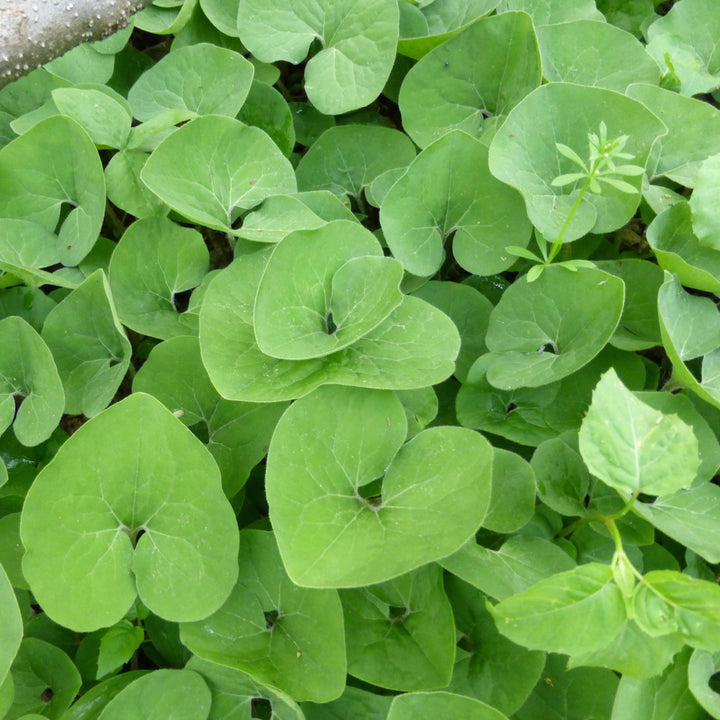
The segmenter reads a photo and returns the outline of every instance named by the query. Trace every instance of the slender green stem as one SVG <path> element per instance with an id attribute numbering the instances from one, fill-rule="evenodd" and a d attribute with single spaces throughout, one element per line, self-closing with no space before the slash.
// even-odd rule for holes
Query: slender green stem
<path id="1" fill-rule="evenodd" d="M 611 515 L 604 515 L 596 514 L 578 518 L 559 532 L 556 537 L 567 537 L 571 535 L 580 528 L 592 522 L 601 522 L 609 527 L 611 537 L 613 534 L 608 523 L 612 523 L 616 533 L 618 532 L 614 522 L 631 511 L 635 501 L 639 493 L 635 492 L 623 507 L 618 512 Z"/>
<path id="2" fill-rule="evenodd" d="M 564 235 L 567 230 L 589 187 L 598 170 L 603 158 L 601 155 L 596 161 L 593 167 L 587 177 L 585 182 L 564 223 L 558 235 L 552 244 L 546 264 L 550 264 L 558 254 L 561 248 Z"/>

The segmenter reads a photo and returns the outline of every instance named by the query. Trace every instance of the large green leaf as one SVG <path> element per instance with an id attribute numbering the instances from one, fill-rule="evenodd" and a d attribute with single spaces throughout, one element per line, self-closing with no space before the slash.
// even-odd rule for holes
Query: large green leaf
<path id="1" fill-rule="evenodd" d="M 475 274 L 492 275 L 510 267 L 515 259 L 504 250 L 508 244 L 528 245 L 531 229 L 522 207 L 522 199 L 518 193 L 493 177 L 488 168 L 488 150 L 480 142 L 461 130 L 452 130 L 424 149 L 410 165 L 407 171 L 392 187 L 383 200 L 380 210 L 380 220 L 388 247 L 410 273 L 423 276 L 433 275 L 440 267 L 444 258 L 444 244 L 452 235 L 453 255 L 463 268 Z"/>
<path id="2" fill-rule="evenodd" d="M 194 337 L 177 337 L 156 345 L 133 380 L 133 391 L 149 393 L 159 400 L 188 426 L 196 428 L 199 435 L 207 435 L 207 446 L 221 470 L 224 491 L 229 498 L 245 484 L 252 469 L 265 457 L 275 425 L 286 406 L 283 402 L 263 404 L 234 402 L 221 398 L 209 379 L 202 363 L 198 340 Z"/>
<path id="3" fill-rule="evenodd" d="M 598 87 L 624 92 L 629 84 L 634 82 L 659 83 L 660 71 L 641 43 L 629 33 L 605 22 L 584 19 L 538 27 L 537 33 L 542 59 L 543 76 L 550 82 L 566 82 Z"/>
<path id="4" fill-rule="evenodd" d="M 209 253 L 200 233 L 196 230 L 178 225 L 165 218 L 151 217 L 136 221 L 125 232 L 113 253 L 109 269 L 109 281 L 120 319 L 126 325 L 137 332 L 155 337 L 164 338 L 197 333 L 197 309 L 182 307 L 182 295 L 200 284 L 208 269 Z"/>
<path id="5" fill-rule="evenodd" d="M 446 687 L 450 682 L 455 654 L 455 629 L 451 605 L 443 589 L 443 572 L 439 565 L 431 564 L 381 584 L 340 592 L 345 622 L 349 674 L 373 685 L 402 691 L 427 690 Z"/>
<path id="6" fill-rule="evenodd" d="M 338 697 L 344 689 L 346 673 L 342 607 L 336 591 L 298 588 L 285 573 L 272 532 L 245 529 L 240 533 L 239 568 L 238 581 L 224 605 L 210 617 L 181 626 L 181 641 L 197 656 L 210 661 L 242 670 L 259 682 L 278 688 L 297 700 L 327 702 Z"/>
<path id="7" fill-rule="evenodd" d="M 105 210 L 105 188 L 102 166 L 93 142 L 82 128 L 68 117 L 54 116 L 38 124 L 22 136 L 0 149 L 0 216 L 27 220 L 38 224 L 51 233 L 56 233 L 55 245 L 58 261 L 66 265 L 77 265 L 93 247 L 101 227 Z M 63 214 L 64 209 L 70 212 Z"/>
<path id="8" fill-rule="evenodd" d="M 691 96 L 716 90 L 720 79 L 720 52 L 716 41 L 720 30 L 720 20 L 714 0 L 684 0 L 677 3 L 662 17 L 657 19 L 647 30 L 648 44 L 647 49 L 663 71 L 669 85 L 684 95 Z"/>
<path id="9" fill-rule="evenodd" d="M 255 57 L 264 62 L 284 60 L 297 64 L 305 60 L 312 41 L 319 40 L 322 48 L 307 63 L 305 71 L 305 91 L 311 103 L 323 113 L 335 115 L 368 105 L 380 94 L 392 68 L 398 36 L 398 11 L 395 3 L 382 0 L 301 0 L 289 6 L 270 6 L 262 0 L 241 0 L 238 7 L 237 26 L 240 39 Z"/>
<path id="10" fill-rule="evenodd" d="M 602 377 L 595 390 L 592 403 L 580 430 L 579 443 L 581 454 L 591 473 L 624 494 L 641 492 L 654 495 L 666 495 L 691 486 L 700 463 L 697 440 L 691 427 L 675 415 L 667 415 L 647 405 L 634 396 L 622 383 L 612 368 Z"/>
<path id="11" fill-rule="evenodd" d="M 512 110 L 490 145 L 489 163 L 491 172 L 499 179 L 518 189 L 525 198 L 528 216 L 537 229 L 549 240 L 554 240 L 560 233 L 581 193 L 582 182 L 570 184 L 560 189 L 551 184 L 555 178 L 564 174 L 577 172 L 578 167 L 557 148 L 557 143 L 567 146 L 585 161 L 588 157 L 588 133 L 597 133 L 600 122 L 605 122 L 609 138 L 629 136 L 623 151 L 633 156 L 632 164 L 644 167 L 653 142 L 667 131 L 662 122 L 642 104 L 612 90 L 558 82 L 545 85 L 530 93 Z M 603 233 L 621 228 L 633 217 L 640 200 L 641 176 L 624 178 L 637 189 L 637 193 L 627 193 L 613 187 L 604 186 L 601 194 L 585 193 L 564 233 L 564 241 L 569 242 L 592 232 Z"/>
<path id="12" fill-rule="evenodd" d="M 211 694 L 201 675 L 189 670 L 179 670 L 161 669 L 140 677 L 119 692 L 105 707 L 97 720 L 126 720 L 131 717 L 137 720 L 153 720 L 160 717 L 170 720 L 206 720 L 209 715 L 211 703 Z"/>
<path id="13" fill-rule="evenodd" d="M 579 268 L 574 273 L 561 266 L 549 266 L 535 282 L 529 283 L 524 276 L 508 288 L 491 314 L 486 341 L 491 354 L 486 374 L 489 382 L 496 387 L 506 390 L 522 387 L 538 387 L 563 378 L 580 369 L 597 355 L 612 336 L 621 317 L 624 301 L 624 283 L 617 277 L 593 268 Z"/>
<path id="14" fill-rule="evenodd" d="M 23 572 L 38 600 L 51 618 L 70 628 L 86 631 L 116 624 L 130 608 L 138 595 L 146 606 L 161 617 L 176 621 L 191 621 L 207 616 L 225 601 L 237 577 L 237 528 L 233 511 L 222 493 L 219 471 L 207 450 L 175 417 L 155 399 L 139 392 L 116 404 L 86 423 L 62 445 L 56 456 L 37 477 L 25 500 L 20 532 L 27 551 L 23 561 Z"/>
<path id="15" fill-rule="evenodd" d="M 489 608 L 501 633 L 514 642 L 530 648 L 571 655 L 599 649 L 620 632 L 627 616 L 620 588 L 612 582 L 613 572 L 609 566 L 596 563 L 589 563 L 542 580 L 522 593 L 512 596 Z"/>
<path id="16" fill-rule="evenodd" d="M 454 325 L 445 314 L 418 298 L 408 297 L 374 330 L 345 349 L 322 358 L 294 361 L 282 360 L 263 354 L 257 346 L 253 324 L 253 313 L 256 291 L 270 253 L 265 251 L 239 257 L 210 282 L 201 309 L 200 338 L 202 357 L 211 380 L 222 396 L 229 399 L 256 402 L 272 402 L 299 397 L 326 383 L 385 389 L 418 389 L 440 382 L 452 373 L 461 340 Z"/>
<path id="17" fill-rule="evenodd" d="M 249 92 L 254 73 L 253 65 L 240 54 L 227 49 L 206 43 L 198 44 L 175 49 L 155 64 L 138 79 L 127 94 L 135 119 L 142 121 L 149 120 L 164 110 L 173 109 L 187 109 L 198 115 L 220 115 L 235 117 L 240 110 Z"/>
<path id="18" fill-rule="evenodd" d="M 302 157 L 297 167 L 298 186 L 301 191 L 316 190 L 328 190 L 339 195 L 346 193 L 357 197 L 376 177 L 393 168 L 405 168 L 415 158 L 416 152 L 412 141 L 403 133 L 386 127 L 371 125 L 352 125 L 333 126 L 323 133 Z"/>
<path id="19" fill-rule="evenodd" d="M 4 682 L 13 661 L 20 645 L 23 633 L 22 620 L 14 592 L 4 568 L 0 564 L 0 609 L 2 613 L 3 621 L 0 627 L 0 686 Z"/>
<path id="20" fill-rule="evenodd" d="M 278 244 L 268 262 L 258 287 L 254 310 L 254 327 L 259 349 L 266 355 L 287 360 L 302 360 L 329 355 L 347 347 L 377 327 L 403 301 L 399 286 L 404 273 L 401 264 L 393 259 L 384 257 L 379 243 L 371 233 L 356 222 L 334 221 L 314 230 L 293 232 Z"/>
<path id="21" fill-rule="evenodd" d="M 284 155 L 288 157 L 292 155 L 296 139 L 291 110 L 288 103 L 280 92 L 268 84 L 256 78 L 252 83 L 250 91 L 237 119 L 249 125 L 255 126 L 266 132 Z"/>
<path id="22" fill-rule="evenodd" d="M 398 102 L 402 115 L 404 131 L 423 149 L 452 129 L 462 130 L 479 139 L 487 139 L 511 109 L 528 93 L 540 84 L 541 78 L 539 51 L 532 22 L 525 13 L 506 13 L 480 20 L 427 54 L 408 72 L 401 87 Z"/>
<path id="23" fill-rule="evenodd" d="M 43 327 L 42 336 L 53 354 L 65 393 L 65 413 L 83 414 L 90 418 L 106 408 L 115 394 L 130 364 L 131 346 L 119 321 L 104 272 L 99 269 L 50 312 Z"/>
<path id="24" fill-rule="evenodd" d="M 270 515 L 287 572 L 295 582 L 312 587 L 353 587 L 385 581 L 455 551 L 478 529 L 486 513 L 490 498 L 492 452 L 489 443 L 477 433 L 458 427 L 437 427 L 422 431 L 403 447 L 407 428 L 403 407 L 391 392 L 349 388 L 323 387 L 292 405 L 279 421 L 269 449 L 266 481 Z M 369 484 L 384 474 L 381 489 Z M 413 544 L 402 541 L 408 533 L 413 534 Z M 470 465 L 465 459 L 471 455 L 474 460 Z"/>
<path id="25" fill-rule="evenodd" d="M 238 211 L 250 209 L 270 195 L 296 192 L 296 184 L 292 166 L 268 135 L 260 129 L 246 125 L 235 119 L 221 116 L 204 116 L 191 121 L 165 139 L 153 152 L 141 173 L 142 180 L 157 196 L 178 212 L 192 221 L 230 233 Z"/>
<path id="26" fill-rule="evenodd" d="M 0 320 L 0 345 L 3 349 L 0 359 L 0 433 L 12 424 L 17 439 L 24 445 L 33 446 L 45 441 L 51 434 L 60 420 L 65 403 L 63 388 L 52 354 L 40 336 L 26 321 L 15 315 Z"/>

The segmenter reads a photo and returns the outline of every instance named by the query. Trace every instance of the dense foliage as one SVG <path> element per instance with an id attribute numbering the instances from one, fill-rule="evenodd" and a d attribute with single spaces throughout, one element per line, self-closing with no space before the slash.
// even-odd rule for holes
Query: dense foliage
<path id="1" fill-rule="evenodd" d="M 250 718 L 388 720 L 689 720 L 720 716 L 720 204 L 720 6 L 712 0 L 155 0 L 125 32 L 73 51 L 0 91 L 0 718 L 235 720 Z"/>

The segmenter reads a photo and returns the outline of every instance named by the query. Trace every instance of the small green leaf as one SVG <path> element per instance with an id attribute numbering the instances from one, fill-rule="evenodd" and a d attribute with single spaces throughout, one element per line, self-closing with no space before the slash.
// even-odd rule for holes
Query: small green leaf
<path id="1" fill-rule="evenodd" d="M 323 48 L 309 60 L 305 70 L 305 91 L 311 103 L 322 113 L 335 116 L 368 105 L 379 95 L 392 69 L 398 34 L 398 12 L 396 4 L 380 0 L 368 0 L 360 4 L 352 0 L 301 0 L 280 13 L 260 0 L 240 0 L 237 13 L 237 28 L 241 40 L 254 56 L 265 63 L 284 59 L 296 65 L 305 59 L 311 42 L 319 37 Z"/>
<path id="2" fill-rule="evenodd" d="M 144 640 L 144 632 L 142 626 L 132 625 L 128 620 L 124 620 L 110 628 L 102 635 L 97 662 L 97 678 L 99 679 L 116 670 L 129 661 Z"/>

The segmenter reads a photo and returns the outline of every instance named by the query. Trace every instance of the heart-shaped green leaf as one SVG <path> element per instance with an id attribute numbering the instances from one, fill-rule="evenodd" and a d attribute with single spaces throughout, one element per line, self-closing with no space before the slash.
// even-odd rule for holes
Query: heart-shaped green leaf
<path id="1" fill-rule="evenodd" d="M 64 714 L 75 697 L 81 686 L 81 676 L 71 659 L 61 649 L 47 641 L 32 637 L 24 637 L 11 670 L 15 687 L 14 700 L 6 718 L 19 718 L 36 711 L 40 717 L 58 718 Z"/>
<path id="2" fill-rule="evenodd" d="M 259 61 L 271 63 L 281 59 L 297 64 L 303 61 L 313 40 L 320 39 L 322 49 L 310 59 L 305 70 L 305 91 L 311 103 L 321 112 L 331 115 L 341 114 L 368 105 L 380 94 L 392 68 L 398 35 L 398 12 L 396 4 L 377 0 L 300 0 L 279 11 L 260 0 L 240 0 L 237 13 L 237 27 L 241 41 Z"/>
<path id="3" fill-rule="evenodd" d="M 105 187 L 101 162 L 94 144 L 85 131 L 74 121 L 67 117 L 56 115 L 38 124 L 22 136 L 0 149 L 0 216 L 27 220 L 39 224 L 46 230 L 57 235 L 55 245 L 59 261 L 66 265 L 76 265 L 89 253 L 98 237 L 105 211 Z M 56 231 L 64 208 L 69 211 Z"/>
<path id="4" fill-rule="evenodd" d="M 209 253 L 200 233 L 192 228 L 183 227 L 164 218 L 152 217 L 136 221 L 127 229 L 113 253 L 109 269 L 109 280 L 119 317 L 124 324 L 139 333 L 162 338 L 197 333 L 197 310 L 189 306 L 182 308 L 182 295 L 198 286 L 207 272 L 209 263 Z"/>
<path id="5" fill-rule="evenodd" d="M 492 358 L 487 368 L 487 379 L 494 386 L 504 390 L 522 387 L 538 387 L 566 377 L 592 360 L 613 335 L 621 316 L 624 302 L 624 283 L 617 277 L 592 268 L 578 268 L 574 273 L 560 266 L 549 266 L 533 284 L 522 278 L 508 288 L 491 314 L 486 341 Z"/>
<path id="6" fill-rule="evenodd" d="M 458 651 L 452 679 L 448 689 L 453 692 L 478 699 L 511 716 L 524 704 L 541 675 L 545 662 L 545 652 L 527 650 L 511 642 L 499 633 L 492 617 L 487 609 L 485 596 L 473 586 L 448 573 L 445 578 L 445 588 L 453 608 L 457 630 L 461 637 L 458 643 Z"/>
<path id="7" fill-rule="evenodd" d="M 253 324 L 253 313 L 256 291 L 271 251 L 267 250 L 239 257 L 211 281 L 205 294 L 201 311 L 200 343 L 203 360 L 211 380 L 222 396 L 228 399 L 255 402 L 271 402 L 302 397 L 323 383 L 387 389 L 414 389 L 426 387 L 446 379 L 452 372 L 460 344 L 460 338 L 452 321 L 443 313 L 420 299 L 406 296 L 398 307 L 372 331 L 345 349 L 324 357 L 293 361 L 279 359 L 263 354 L 257 346 Z"/>
<path id="8" fill-rule="evenodd" d="M 119 321 L 104 272 L 99 269 L 50 312 L 44 324 L 42 336 L 53 354 L 62 381 L 65 394 L 65 413 L 83 414 L 90 418 L 106 408 L 115 394 L 130 364 L 131 346 Z M 87 333 L 88 328 L 94 329 L 92 334 Z M 78 337 L 84 338 L 82 343 L 77 342 Z"/>
<path id="9" fill-rule="evenodd" d="M 192 221 L 230 233 L 238 211 L 254 207 L 268 196 L 296 192 L 296 183 L 292 166 L 268 135 L 260 129 L 246 125 L 235 119 L 221 116 L 205 116 L 189 122 L 166 138 L 153 152 L 141 173 L 141 178 L 153 193 L 175 210 Z"/>
<path id="10" fill-rule="evenodd" d="M 459 129 L 487 143 L 504 116 L 527 94 L 541 83 L 540 58 L 535 32 L 530 18 L 525 13 L 504 13 L 479 20 L 423 57 L 408 72 L 401 87 L 398 101 L 405 131 L 423 149 L 452 129 Z M 467 61 L 481 56 L 482 62 Z"/>
<path id="11" fill-rule="evenodd" d="M 567 243 L 591 232 L 602 233 L 621 228 L 634 215 L 640 200 L 641 176 L 623 178 L 638 191 L 632 194 L 607 185 L 603 186 L 601 194 L 585 193 L 581 197 L 583 182 L 570 183 L 561 189 L 551 184 L 556 177 L 578 172 L 578 167 L 557 145 L 564 145 L 585 161 L 588 156 L 588 133 L 597 133 L 600 121 L 605 123 L 609 139 L 628 135 L 624 151 L 632 157 L 632 165 L 644 167 L 653 142 L 667 130 L 661 121 L 642 104 L 614 91 L 566 83 L 549 83 L 528 94 L 511 112 L 490 145 L 489 164 L 493 175 L 519 190 L 525 198 L 527 213 L 534 226 L 549 240 L 554 240 L 571 217 L 562 235 Z"/>
<path id="12" fill-rule="evenodd" d="M 380 209 L 380 221 L 388 246 L 409 273 L 424 276 L 432 275 L 440 268 L 444 255 L 444 244 L 449 237 L 453 238 L 453 255 L 463 268 L 475 274 L 488 275 L 507 269 L 516 260 L 504 250 L 508 244 L 526 246 L 530 239 L 530 227 L 518 193 L 493 177 L 488 168 L 488 149 L 464 131 L 452 130 L 423 150 L 385 196 Z M 428 184 L 427 177 L 433 177 L 433 184 Z"/>
<path id="13" fill-rule="evenodd" d="M 407 427 L 402 406 L 393 393 L 351 388 L 325 387 L 291 405 L 278 423 L 269 451 L 266 482 L 270 516 L 288 574 L 297 583 L 311 587 L 352 587 L 384 581 L 457 550 L 478 528 L 487 512 L 490 497 L 492 450 L 482 436 L 464 428 L 440 427 L 424 430 L 403 447 Z M 401 537 L 411 531 L 415 539 L 412 544 L 399 542 Z M 372 481 L 383 475 L 382 488 L 375 488 Z M 322 467 L 322 479 L 316 475 Z"/>
<path id="14" fill-rule="evenodd" d="M 297 167 L 297 181 L 300 190 L 328 190 L 336 194 L 347 193 L 357 197 L 376 177 L 393 168 L 404 168 L 415 158 L 416 150 L 411 140 L 403 133 L 386 127 L 371 125 L 344 125 L 330 128 L 314 143 L 302 157 Z"/>
<path id="15" fill-rule="evenodd" d="M 206 617 L 225 601 L 237 577 L 237 528 L 234 513 L 222 492 L 219 472 L 207 449 L 166 409 L 149 395 L 134 394 L 94 417 L 69 438 L 35 480 L 25 500 L 20 532 L 27 551 L 22 570 L 42 608 L 60 624 L 83 632 L 114 624 L 126 614 L 139 594 L 144 604 L 159 616 L 173 621 L 189 621 Z M 53 524 L 47 524 L 48 513 L 52 513 Z M 104 441 L 112 436 L 112 446 Z"/>
<path id="16" fill-rule="evenodd" d="M 249 92 L 254 73 L 253 65 L 241 55 L 231 50 L 207 43 L 200 43 L 174 49 L 139 77 L 127 95 L 135 118 L 141 121 L 147 121 L 166 109 L 187 109 L 199 115 L 220 115 L 234 118 L 240 110 Z"/>
<path id="17" fill-rule="evenodd" d="M 346 674 L 342 608 L 336 591 L 299 588 L 286 575 L 272 532 L 245 530 L 240 533 L 239 579 L 226 602 L 217 612 L 199 622 L 183 624 L 181 628 L 181 641 L 201 658 L 246 671 L 259 682 L 278 688 L 298 700 L 308 700 L 320 703 L 336 699 L 344 690 Z"/>
<path id="18" fill-rule="evenodd" d="M 184 667 L 201 675 L 210 689 L 213 698 L 212 709 L 208 720 L 248 720 L 253 712 L 261 712 L 263 705 L 269 705 L 278 720 L 305 720 L 305 716 L 298 705 L 291 697 L 275 688 L 265 686 L 255 680 L 248 674 L 234 668 L 203 660 L 194 655 Z"/>
<path id="19" fill-rule="evenodd" d="M 401 264 L 393 259 L 383 257 L 381 246 L 371 233 L 356 222 L 334 221 L 314 230 L 292 232 L 276 247 L 266 267 L 257 291 L 254 312 L 255 333 L 260 350 L 267 355 L 290 360 L 301 360 L 329 355 L 348 346 L 378 326 L 403 301 L 399 287 L 403 272 Z"/>
<path id="20" fill-rule="evenodd" d="M 3 349 L 0 359 L 0 427 L 4 432 L 12 423 L 17 439 L 23 444 L 29 446 L 37 445 L 48 438 L 60 420 L 65 403 L 63 388 L 52 354 L 38 333 L 20 317 L 10 316 L 0 321 L 0 345 Z"/>
<path id="21" fill-rule="evenodd" d="M 365 682 L 382 687 L 403 691 L 424 690 L 446 687 L 450 681 L 455 653 L 455 630 L 452 609 L 443 588 L 443 572 L 439 565 L 431 564 L 381 584 L 359 589 L 342 590 L 340 594 L 345 621 L 349 673 Z"/>

